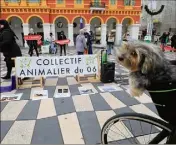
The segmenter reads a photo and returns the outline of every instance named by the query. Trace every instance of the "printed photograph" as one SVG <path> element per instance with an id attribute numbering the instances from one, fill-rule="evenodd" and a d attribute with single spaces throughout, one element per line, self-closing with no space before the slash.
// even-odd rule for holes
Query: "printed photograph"
<path id="1" fill-rule="evenodd" d="M 47 99 L 48 97 L 48 90 L 37 90 L 33 92 L 32 100 L 34 100 Z"/>
<path id="2" fill-rule="evenodd" d="M 71 96 L 69 88 L 59 88 L 55 89 L 57 90 L 54 96 L 55 98 L 59 98 L 70 97 Z"/>
<path id="3" fill-rule="evenodd" d="M 114 86 L 98 86 L 99 90 L 103 92 L 112 92 L 117 91 L 117 88 Z"/>
<path id="4" fill-rule="evenodd" d="M 0 102 L 7 101 L 13 101 L 20 100 L 22 95 L 22 93 L 18 94 L 6 94 L 8 95 L 3 94 L 1 95 Z"/>
<path id="5" fill-rule="evenodd" d="M 94 94 L 96 93 L 92 90 L 94 89 L 82 87 L 78 87 L 80 94 Z"/>

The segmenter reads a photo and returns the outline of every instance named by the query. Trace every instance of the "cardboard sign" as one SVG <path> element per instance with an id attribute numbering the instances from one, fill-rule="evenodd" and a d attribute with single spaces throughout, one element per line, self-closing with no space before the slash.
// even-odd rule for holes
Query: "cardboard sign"
<path id="1" fill-rule="evenodd" d="M 55 42 L 60 45 L 68 44 L 70 41 L 71 40 L 67 39 L 65 40 L 56 40 Z"/>
<path id="2" fill-rule="evenodd" d="M 47 54 L 49 53 L 50 45 L 42 45 L 41 48 L 42 54 L 48 53 Z"/>
<path id="3" fill-rule="evenodd" d="M 24 38 L 26 40 L 39 40 L 43 37 L 40 35 L 25 35 Z"/>
<path id="4" fill-rule="evenodd" d="M 114 42 L 114 37 L 108 37 L 108 42 Z"/>
<path id="5" fill-rule="evenodd" d="M 17 77 L 30 77 L 49 76 L 61 76 L 80 75 L 97 74 L 98 72 L 98 64 L 97 55 L 76 55 L 74 56 L 70 56 L 50 57 L 25 57 L 17 57 L 15 61 L 16 61 L 16 73 Z"/>

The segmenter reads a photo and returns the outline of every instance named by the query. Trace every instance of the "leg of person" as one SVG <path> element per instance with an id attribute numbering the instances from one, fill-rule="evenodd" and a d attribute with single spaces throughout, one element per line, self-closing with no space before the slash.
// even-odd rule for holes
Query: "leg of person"
<path id="1" fill-rule="evenodd" d="M 107 54 L 110 55 L 111 53 L 111 47 L 109 43 L 108 45 Z"/>
<path id="2" fill-rule="evenodd" d="M 78 52 L 78 55 L 83 55 L 85 53 L 83 52 Z"/>
<path id="3" fill-rule="evenodd" d="M 66 45 L 63 45 L 64 49 L 64 54 L 66 57 Z"/>
<path id="4" fill-rule="evenodd" d="M 92 44 L 90 44 L 90 54 L 93 54 Z"/>
<path id="5" fill-rule="evenodd" d="M 62 56 L 62 51 L 63 47 L 64 46 L 60 45 L 60 56 Z"/>
<path id="6" fill-rule="evenodd" d="M 7 60 L 6 63 L 7 69 L 7 73 L 5 77 L 2 77 L 2 79 L 10 79 L 11 78 L 11 74 L 12 68 L 13 66 L 11 61 L 9 60 Z M 11 59 L 11 58 L 10 57 L 10 59 Z"/>
<path id="7" fill-rule="evenodd" d="M 162 50 L 165 51 L 164 47 L 166 46 L 164 45 L 166 44 L 162 43 Z"/>
<path id="8" fill-rule="evenodd" d="M 35 51 L 36 51 L 36 55 L 39 56 L 39 53 L 37 47 L 34 47 Z"/>
<path id="9" fill-rule="evenodd" d="M 32 55 L 32 53 L 33 49 L 31 45 L 29 48 L 29 52 L 28 52 L 31 57 Z"/>

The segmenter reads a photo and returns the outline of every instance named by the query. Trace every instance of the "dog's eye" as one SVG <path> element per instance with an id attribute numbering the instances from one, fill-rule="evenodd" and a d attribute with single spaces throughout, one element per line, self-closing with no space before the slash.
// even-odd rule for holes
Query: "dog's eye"
<path id="1" fill-rule="evenodd" d="M 133 56 L 137 56 L 137 54 L 134 50 L 131 54 Z"/>

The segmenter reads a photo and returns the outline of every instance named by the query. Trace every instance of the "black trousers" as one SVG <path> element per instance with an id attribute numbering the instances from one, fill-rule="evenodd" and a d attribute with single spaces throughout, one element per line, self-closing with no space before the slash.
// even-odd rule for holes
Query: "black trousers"
<path id="1" fill-rule="evenodd" d="M 66 57 L 66 46 L 64 45 L 60 45 L 60 56 L 62 56 L 62 52 L 64 49 L 64 54 Z"/>
<path id="2" fill-rule="evenodd" d="M 39 57 L 39 53 L 38 50 L 36 46 L 30 46 L 29 51 L 30 52 L 28 52 L 31 57 L 33 54 L 33 49 L 35 49 L 37 57 L 38 55 Z"/>
<path id="3" fill-rule="evenodd" d="M 78 55 L 83 55 L 85 53 L 83 52 L 77 52 Z"/>
<path id="4" fill-rule="evenodd" d="M 5 60 L 7 69 L 7 73 L 6 76 L 9 77 L 11 76 L 12 69 L 15 65 L 13 60 L 10 59 L 12 58 L 7 58 L 9 59 Z"/>

